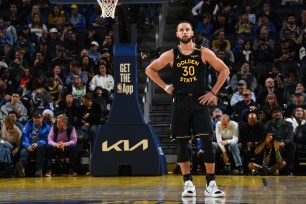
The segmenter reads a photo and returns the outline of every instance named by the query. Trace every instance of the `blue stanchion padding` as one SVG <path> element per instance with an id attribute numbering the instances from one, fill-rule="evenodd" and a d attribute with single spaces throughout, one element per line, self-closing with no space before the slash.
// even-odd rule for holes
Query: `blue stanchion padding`
<path id="1" fill-rule="evenodd" d="M 96 138 L 91 160 L 90 173 L 93 176 L 105 176 L 130 175 L 162 175 L 161 169 L 162 169 L 161 157 L 159 149 L 161 149 L 153 136 L 154 135 L 149 125 L 105 125 L 100 128 L 99 137 Z M 127 173 L 121 172 L 125 167 L 129 169 Z"/>
<path id="2" fill-rule="evenodd" d="M 114 71 L 114 78 L 115 82 L 114 93 L 114 98 L 111 110 L 108 121 L 108 124 L 145 124 L 143 117 L 138 100 L 138 90 L 137 67 L 137 55 L 136 48 L 135 44 L 115 44 L 114 53 L 115 60 L 114 63 L 115 70 Z"/>
<path id="3" fill-rule="evenodd" d="M 116 44 L 114 53 L 115 61 L 114 79 L 115 81 L 114 96 L 109 118 L 107 124 L 100 127 L 96 135 L 90 162 L 90 172 L 92 176 L 105 176 L 128 175 L 162 175 L 167 173 L 166 166 L 166 161 L 159 140 L 151 126 L 144 121 L 138 100 L 137 64 L 136 44 Z"/>

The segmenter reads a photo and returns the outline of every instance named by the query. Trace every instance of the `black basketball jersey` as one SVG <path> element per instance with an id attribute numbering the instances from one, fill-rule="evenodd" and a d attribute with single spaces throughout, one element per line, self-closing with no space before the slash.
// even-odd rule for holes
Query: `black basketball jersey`
<path id="1" fill-rule="evenodd" d="M 174 62 L 172 67 L 174 74 L 173 84 L 174 88 L 174 94 L 190 94 L 201 95 L 205 93 L 206 89 L 206 74 L 208 67 L 206 64 L 204 64 L 201 58 L 201 46 L 196 45 L 193 51 L 190 55 L 186 55 L 181 52 L 178 46 L 173 49 L 174 53 Z"/>

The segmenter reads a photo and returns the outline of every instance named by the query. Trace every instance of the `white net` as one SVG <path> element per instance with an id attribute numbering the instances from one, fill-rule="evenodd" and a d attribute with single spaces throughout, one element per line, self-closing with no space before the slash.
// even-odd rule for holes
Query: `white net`
<path id="1" fill-rule="evenodd" d="M 106 18 L 106 17 L 110 17 L 114 18 L 115 16 L 115 12 L 116 6 L 118 2 L 118 0 L 97 0 L 98 3 L 101 9 L 102 13 L 101 12 L 101 17 Z"/>

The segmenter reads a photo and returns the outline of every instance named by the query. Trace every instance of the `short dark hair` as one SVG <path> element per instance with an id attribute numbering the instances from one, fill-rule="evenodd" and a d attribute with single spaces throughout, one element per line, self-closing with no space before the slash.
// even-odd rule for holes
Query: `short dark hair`
<path id="1" fill-rule="evenodd" d="M 190 25 L 192 29 L 193 29 L 193 28 L 192 24 L 188 21 L 184 20 L 185 21 L 181 21 L 177 24 L 176 31 L 178 30 L 178 26 L 181 24 L 186 23 Z"/>

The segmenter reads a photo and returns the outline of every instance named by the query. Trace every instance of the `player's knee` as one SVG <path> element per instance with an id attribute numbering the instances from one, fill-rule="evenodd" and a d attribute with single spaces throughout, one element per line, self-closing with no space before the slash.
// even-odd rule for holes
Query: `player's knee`
<path id="1" fill-rule="evenodd" d="M 178 143 L 178 160 L 177 158 L 178 163 L 181 163 L 186 162 L 190 160 L 189 153 L 188 149 L 189 139 L 177 139 Z"/>
<path id="2" fill-rule="evenodd" d="M 203 136 L 200 138 L 202 142 L 203 146 L 204 153 L 203 158 L 204 156 L 204 162 L 207 163 L 214 163 L 215 161 L 215 153 L 213 148 L 213 144 L 212 143 L 213 139 L 211 135 L 206 135 L 208 136 Z"/>

